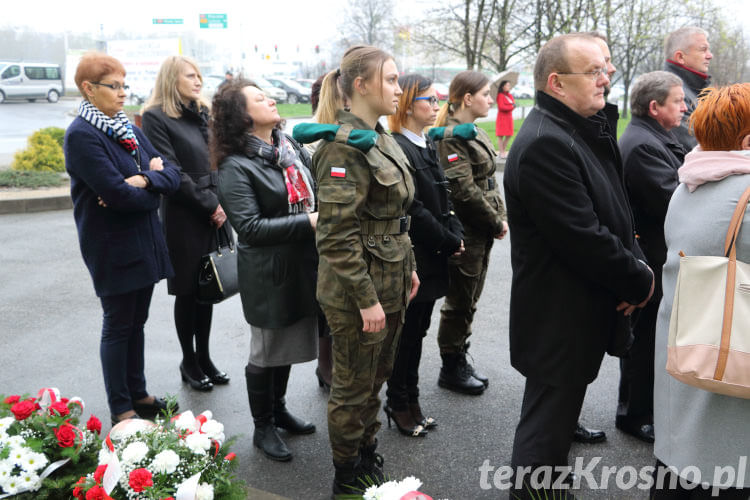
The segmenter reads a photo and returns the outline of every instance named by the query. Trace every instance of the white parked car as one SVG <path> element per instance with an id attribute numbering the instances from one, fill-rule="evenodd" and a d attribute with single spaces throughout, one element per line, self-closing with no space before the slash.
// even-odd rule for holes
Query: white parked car
<path id="1" fill-rule="evenodd" d="M 39 98 L 44 98 L 53 103 L 57 102 L 63 93 L 64 89 L 59 65 L 54 64 L 11 62 L 0 62 L 0 104 L 7 99 L 25 99 L 32 103 Z"/>

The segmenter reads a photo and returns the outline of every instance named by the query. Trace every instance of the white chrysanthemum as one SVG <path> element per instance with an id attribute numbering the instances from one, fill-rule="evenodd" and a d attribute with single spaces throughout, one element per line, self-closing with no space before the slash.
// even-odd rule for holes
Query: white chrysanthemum
<path id="1" fill-rule="evenodd" d="M 5 441 L 5 446 L 20 448 L 25 446 L 25 439 L 19 435 L 13 436 L 8 436 Z"/>
<path id="2" fill-rule="evenodd" d="M 195 418 L 192 412 L 188 411 L 179 415 L 179 417 L 175 420 L 174 424 L 176 428 L 182 431 L 186 431 L 193 432 L 197 430 L 200 424 Z"/>
<path id="3" fill-rule="evenodd" d="M 422 486 L 422 482 L 417 478 L 413 476 L 409 476 L 405 478 L 400 482 L 401 487 L 405 490 L 405 494 L 411 491 L 417 491 Z"/>
<path id="4" fill-rule="evenodd" d="M 0 419 L 0 435 L 6 433 L 15 420 L 15 418 L 13 417 L 6 417 Z"/>
<path id="5" fill-rule="evenodd" d="M 14 475 L 10 475 L 0 483 L 0 487 L 6 494 L 13 495 L 21 491 L 20 488 L 21 485 L 19 477 Z"/>
<path id="6" fill-rule="evenodd" d="M 171 450 L 166 450 L 157 454 L 154 458 L 151 464 L 154 472 L 171 474 L 175 472 L 180 461 L 180 458 L 178 454 Z"/>
<path id="7" fill-rule="evenodd" d="M 137 441 L 130 444 L 123 450 L 122 455 L 122 461 L 126 463 L 133 464 L 137 463 L 144 459 L 147 454 L 149 449 L 147 445 L 141 441 Z"/>
<path id="8" fill-rule="evenodd" d="M 207 483 L 200 483 L 197 488 L 195 498 L 197 500 L 213 500 L 214 494 L 213 486 Z"/>
<path id="9" fill-rule="evenodd" d="M 187 436 L 185 439 L 185 443 L 188 448 L 195 454 L 205 454 L 207 450 L 209 450 L 211 445 L 211 441 L 207 435 L 198 433 L 197 432 Z"/>
<path id="10" fill-rule="evenodd" d="M 25 491 L 33 491 L 38 490 L 41 486 L 42 482 L 38 475 L 34 472 L 30 471 L 23 471 L 19 477 L 19 481 L 20 485 L 19 489 Z"/>
<path id="11" fill-rule="evenodd" d="M 215 420 L 207 420 L 201 427 L 201 432 L 205 433 L 210 439 L 214 439 L 219 440 L 219 436 L 223 437 L 224 425 L 219 422 Z"/>
<path id="12" fill-rule="evenodd" d="M 14 467 L 13 463 L 8 460 L 0 460 L 0 485 L 2 485 L 5 480 L 11 476 L 13 471 Z"/>
<path id="13" fill-rule="evenodd" d="M 26 460 L 28 454 L 31 450 L 27 448 L 18 446 L 11 446 L 9 455 L 8 460 L 13 464 L 20 467 Z"/>
<path id="14" fill-rule="evenodd" d="M 25 462 L 21 466 L 24 470 L 29 471 L 35 471 L 40 469 L 46 466 L 49 461 L 43 453 L 33 452 L 34 451 L 27 453 Z"/>

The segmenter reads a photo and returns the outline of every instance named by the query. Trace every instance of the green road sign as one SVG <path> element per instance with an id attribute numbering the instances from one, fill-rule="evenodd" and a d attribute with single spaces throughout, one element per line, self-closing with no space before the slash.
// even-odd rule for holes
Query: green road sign
<path id="1" fill-rule="evenodd" d="M 182 18 L 153 18 L 152 23 L 158 25 L 182 25 L 184 22 Z"/>
<path id="2" fill-rule="evenodd" d="M 199 17 L 200 28 L 219 29 L 223 29 L 227 28 L 227 14 L 200 14 Z"/>

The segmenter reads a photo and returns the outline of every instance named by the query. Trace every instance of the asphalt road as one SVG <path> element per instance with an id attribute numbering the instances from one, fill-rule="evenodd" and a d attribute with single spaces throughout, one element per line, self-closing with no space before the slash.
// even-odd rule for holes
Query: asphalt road
<path id="1" fill-rule="evenodd" d="M 87 409 L 105 422 L 109 421 L 98 353 L 101 310 L 80 254 L 71 210 L 0 217 L 0 394 L 31 392 L 45 386 L 58 386 L 65 396 L 79 395 L 86 401 Z M 524 380 L 509 364 L 507 321 L 510 274 L 508 241 L 500 241 L 494 247 L 485 291 L 479 304 L 471 350 L 476 366 L 491 378 L 490 388 L 481 396 L 462 396 L 437 387 L 436 380 L 440 364 L 435 338 L 438 306 L 425 345 L 421 370 L 421 401 L 426 413 L 437 418 L 440 426 L 423 439 L 406 438 L 384 425 L 379 435 L 380 451 L 385 457 L 385 472 L 397 479 L 413 474 L 424 482 L 422 490 L 436 499 L 472 500 L 506 498 L 508 494 L 493 487 L 494 468 L 483 478 L 480 470 L 509 464 L 513 436 L 520 409 Z M 239 436 L 234 448 L 240 459 L 240 474 L 253 488 L 294 499 L 321 499 L 329 497 L 333 471 L 326 427 L 326 395 L 318 388 L 313 362 L 293 366 L 287 400 L 292 411 L 313 421 L 318 426 L 315 434 L 286 439 L 295 457 L 289 464 L 269 461 L 252 446 L 252 423 L 246 396 L 243 371 L 249 349 L 249 328 L 242 317 L 239 296 L 215 307 L 211 353 L 217 365 L 232 376 L 231 383 L 205 394 L 194 392 L 181 382 L 178 370 L 180 351 L 172 321 L 172 300 L 163 281 L 155 289 L 146 334 L 146 370 L 149 390 L 157 395 L 176 394 L 183 409 L 199 412 L 209 408 L 224 425 L 226 434 Z M 587 425 L 607 431 L 608 442 L 597 445 L 574 445 L 569 461 L 600 459 L 593 477 L 600 481 L 603 467 L 641 467 L 653 464 L 651 447 L 615 430 L 614 421 L 618 375 L 617 360 L 606 358 L 599 377 L 589 388 L 581 418 Z M 585 481 L 580 498 L 646 499 L 646 493 L 636 488 L 626 491 L 616 488 L 614 472 L 607 490 L 591 490 Z M 254 491 L 251 498 L 273 498 Z"/>

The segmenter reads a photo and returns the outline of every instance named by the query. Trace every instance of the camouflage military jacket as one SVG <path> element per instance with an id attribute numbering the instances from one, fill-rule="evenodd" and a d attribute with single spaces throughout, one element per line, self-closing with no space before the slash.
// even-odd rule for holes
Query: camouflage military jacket
<path id="1" fill-rule="evenodd" d="M 495 160 L 496 155 L 489 137 L 483 129 L 477 128 L 477 137 L 472 140 L 465 140 L 460 138 L 447 136 L 437 142 L 438 155 L 450 185 L 450 195 L 455 211 L 465 228 L 494 236 L 502 231 L 502 223 L 506 218 L 505 208 L 495 178 L 496 165 Z M 445 127 L 450 127 L 462 123 L 449 116 Z"/>
<path id="2" fill-rule="evenodd" d="M 321 142 L 313 158 L 313 169 L 318 185 L 319 215 L 316 231 L 316 242 L 320 258 L 317 291 L 318 300 L 324 305 L 345 310 L 359 310 L 380 303 L 387 314 L 405 309 L 410 289 L 410 279 L 415 263 L 408 232 L 409 220 L 406 214 L 414 195 L 414 184 L 408 169 L 408 162 L 395 140 L 385 133 L 380 125 L 376 126 L 377 142 L 366 152 L 345 143 L 350 129 L 370 129 L 367 124 L 350 112 L 340 111 L 337 117 L 342 126 L 333 142 Z"/>

